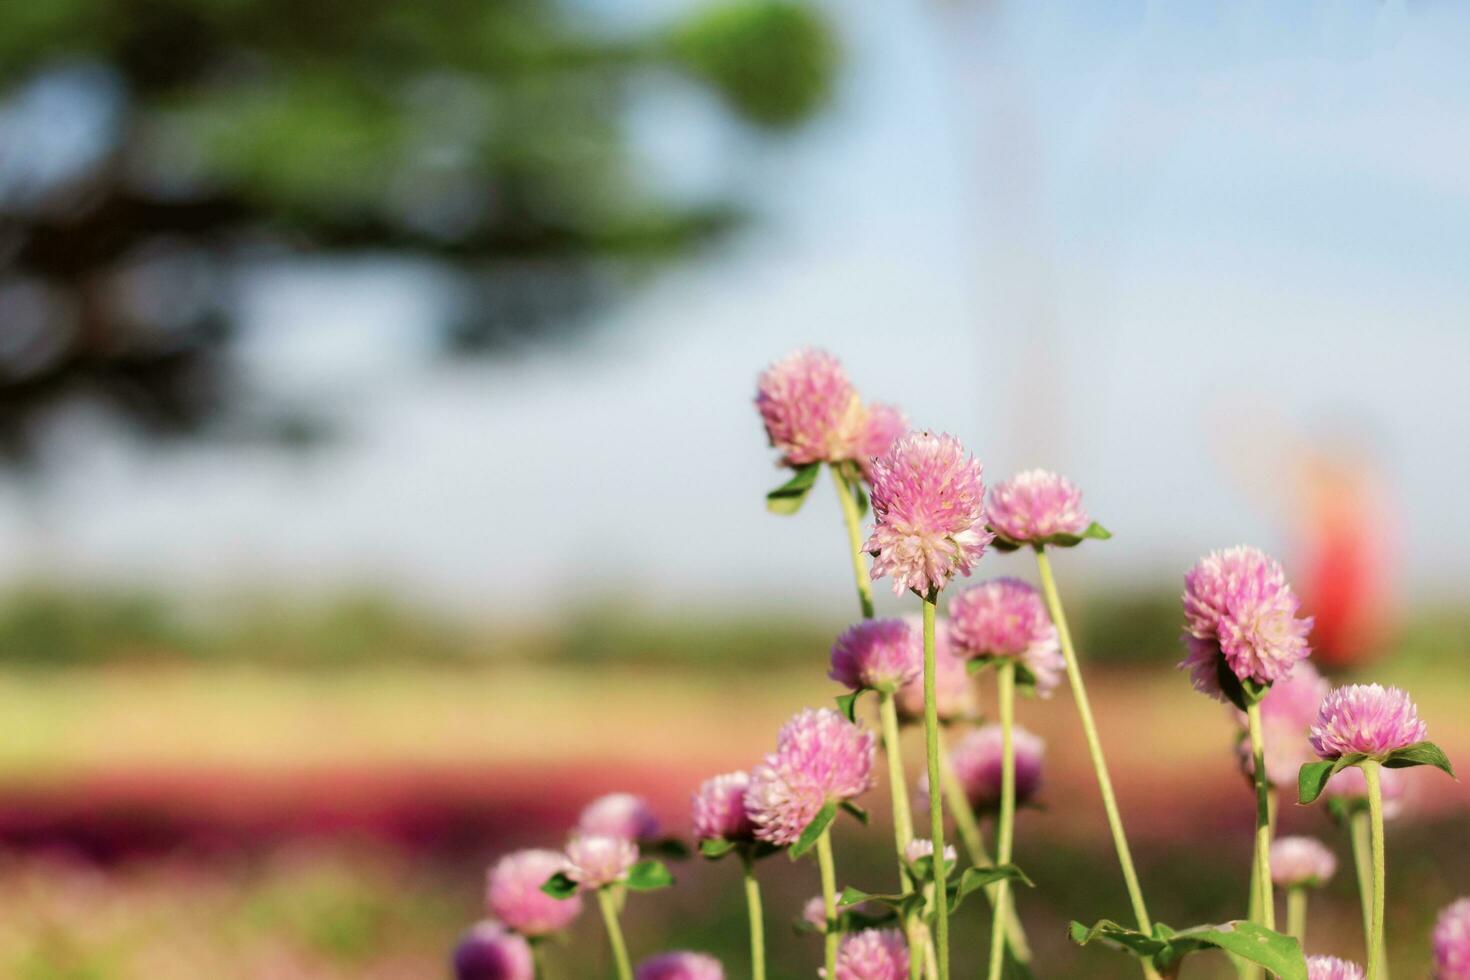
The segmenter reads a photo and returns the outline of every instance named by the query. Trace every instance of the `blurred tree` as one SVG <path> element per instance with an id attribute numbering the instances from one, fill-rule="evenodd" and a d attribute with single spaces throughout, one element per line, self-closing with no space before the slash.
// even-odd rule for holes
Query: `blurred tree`
<path id="1" fill-rule="evenodd" d="M 92 398 L 153 434 L 202 432 L 232 408 L 230 271 L 255 258 L 302 253 L 389 255 L 424 259 L 449 273 L 465 294 L 465 316 L 442 327 L 442 342 L 457 353 L 493 350 L 576 323 L 578 314 L 604 300 L 620 272 L 661 262 L 730 226 L 738 214 L 730 201 L 673 204 L 639 181 L 625 130 L 633 80 L 679 73 L 711 88 L 735 117 L 770 131 L 790 127 L 813 114 L 830 92 L 837 54 L 828 26 L 809 9 L 787 0 L 733 0 L 659 30 L 590 31 L 581 15 L 542 0 L 48 0 L 0 6 L 0 452 L 26 459 L 42 417 L 78 395 Z M 305 438 L 310 428 L 287 424 L 279 434 Z"/>

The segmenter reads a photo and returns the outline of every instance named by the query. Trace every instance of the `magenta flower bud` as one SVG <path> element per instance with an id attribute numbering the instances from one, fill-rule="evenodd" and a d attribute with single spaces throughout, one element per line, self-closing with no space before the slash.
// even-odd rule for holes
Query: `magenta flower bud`
<path id="1" fill-rule="evenodd" d="M 636 844 L 622 837 L 599 835 L 576 835 L 568 843 L 565 854 L 566 860 L 562 870 L 570 879 L 579 884 L 584 891 L 592 891 L 623 880 L 638 859 L 639 853 Z"/>
<path id="2" fill-rule="evenodd" d="M 642 962 L 636 969 L 636 980 L 724 980 L 724 971 L 719 961 L 712 956 L 686 951 L 675 951 L 657 955 Z"/>
<path id="3" fill-rule="evenodd" d="M 1337 866 L 1337 858 L 1323 843 L 1315 838 L 1304 836 L 1286 836 L 1275 839 L 1270 850 L 1271 875 L 1274 884 L 1282 888 L 1305 887 L 1320 888 L 1332 878 Z"/>
<path id="4" fill-rule="evenodd" d="M 1337 799 L 1349 804 L 1366 805 L 1368 798 L 1367 778 L 1359 767 L 1348 767 L 1332 775 L 1323 793 L 1328 799 Z M 1380 788 L 1383 801 L 1383 816 L 1386 821 L 1401 815 L 1405 805 L 1407 792 L 1406 773 L 1402 770 L 1384 768 L 1380 770 Z"/>
<path id="5" fill-rule="evenodd" d="M 581 812 L 575 832 L 582 835 L 619 837 L 640 843 L 657 840 L 661 833 L 660 823 L 647 802 L 640 797 L 627 793 L 612 793 L 592 801 Z"/>
<path id="6" fill-rule="evenodd" d="M 1079 534 L 1089 526 L 1090 518 L 1082 506 L 1080 490 L 1067 479 L 1055 473 L 1033 468 L 995 486 L 991 492 L 987 508 L 987 520 L 992 530 L 1016 542 L 1033 542 L 1059 533 Z"/>
<path id="7" fill-rule="evenodd" d="M 558 852 L 542 849 L 530 849 L 513 852 L 501 858 L 488 872 L 486 896 L 489 911 L 509 927 L 524 936 L 537 937 L 563 929 L 576 919 L 583 909 L 580 897 L 560 900 L 544 893 L 541 888 L 552 876 L 565 868 L 566 858 Z"/>
<path id="8" fill-rule="evenodd" d="M 1311 630 L 1312 618 L 1298 618 L 1299 601 L 1286 581 L 1280 565 L 1257 549 L 1243 546 L 1211 553 L 1187 572 L 1183 600 L 1186 623 L 1185 638 L 1189 653 L 1178 667 L 1189 670 L 1195 688 L 1217 699 L 1225 700 L 1219 684 L 1220 657 L 1238 679 L 1266 685 L 1285 678 L 1310 652 L 1306 639 Z"/>
<path id="9" fill-rule="evenodd" d="M 974 716 L 977 710 L 974 685 L 967 669 L 966 661 L 955 654 L 951 640 L 948 618 L 936 616 L 935 631 L 935 699 L 938 718 L 942 721 L 962 720 Z M 924 710 L 924 687 L 921 664 L 920 673 L 898 691 L 895 701 L 901 721 L 918 723 L 922 721 Z M 904 618 L 917 638 L 922 656 L 922 621 L 920 616 L 910 616 Z"/>
<path id="10" fill-rule="evenodd" d="M 832 462 L 853 458 L 860 443 L 866 443 L 869 417 L 839 361 L 824 351 L 805 348 L 793 352 L 769 367 L 759 378 L 756 405 L 763 420 L 771 445 L 780 451 L 784 465 L 796 467 L 815 462 Z"/>
<path id="11" fill-rule="evenodd" d="M 1362 968 L 1351 962 L 1328 956 L 1313 956 L 1307 958 L 1308 980 L 1364 980 L 1364 972 Z"/>
<path id="12" fill-rule="evenodd" d="M 905 857 L 908 862 L 913 863 L 924 857 L 934 857 L 934 845 L 932 840 L 927 838 L 916 838 L 909 841 L 905 848 Z M 957 861 L 957 852 L 954 846 L 946 845 L 944 852 L 944 859 L 947 865 Z"/>
<path id="13" fill-rule="evenodd" d="M 691 804 L 693 831 L 696 840 L 750 841 L 754 836 L 754 827 L 745 811 L 745 797 L 750 785 L 750 775 L 741 770 L 712 777 L 704 782 L 692 796 Z"/>
<path id="14" fill-rule="evenodd" d="M 1432 938 L 1435 967 L 1434 980 L 1470 980 L 1470 897 L 1462 897 L 1441 910 L 1434 928 Z"/>
<path id="15" fill-rule="evenodd" d="M 462 936 L 453 954 L 453 967 L 457 980 L 534 980 L 534 968 L 530 946 L 524 938 L 508 931 L 498 923 L 486 920 L 476 924 Z"/>
<path id="16" fill-rule="evenodd" d="M 1035 680 L 1037 693 L 1047 697 L 1059 682 L 1065 670 L 1065 661 L 1061 653 L 1056 630 L 1050 619 L 1041 596 L 1031 585 L 1015 578 L 996 578 L 965 589 L 952 599 L 949 606 L 951 640 L 960 655 L 981 659 L 1010 658 L 1029 671 Z"/>
<path id="17" fill-rule="evenodd" d="M 953 747 L 950 753 L 951 763 L 973 809 L 979 812 L 997 811 L 1000 805 L 1003 758 L 1003 734 L 1000 724 L 990 724 L 971 731 Z M 1023 804 L 1035 796 L 1042 783 L 1042 764 L 1045 746 L 1044 741 L 1021 726 L 1014 726 L 1012 731 L 1015 759 L 1015 791 L 1017 805 Z"/>
<path id="18" fill-rule="evenodd" d="M 956 574 L 968 575 L 993 537 L 984 525 L 982 467 L 953 436 L 913 431 L 898 439 L 888 454 L 872 461 L 872 503 L 876 523 L 865 549 L 875 555 L 871 574 L 874 579 L 891 575 L 896 595 L 910 589 L 924 597 L 943 588 Z"/>
<path id="19" fill-rule="evenodd" d="M 908 420 L 900 410 L 895 407 L 883 404 L 873 404 L 866 409 L 863 431 L 860 439 L 857 460 L 866 478 L 871 481 L 872 461 L 889 453 L 896 441 L 908 431 Z"/>
<path id="20" fill-rule="evenodd" d="M 851 627 L 839 636 L 832 649 L 829 677 L 853 691 L 870 689 L 891 693 L 922 675 L 923 667 L 922 635 L 917 633 L 902 619 L 864 620 Z"/>
<path id="21" fill-rule="evenodd" d="M 874 786 L 875 737 L 831 709 L 804 709 L 784 725 L 778 735 L 777 750 L 753 770 L 745 804 L 757 839 L 780 845 L 792 844 L 826 803 L 850 800 Z"/>
<path id="22" fill-rule="evenodd" d="M 1392 752 L 1427 738 L 1427 726 L 1418 718 L 1416 707 L 1405 691 L 1394 687 L 1385 688 L 1377 684 L 1349 685 L 1333 690 L 1321 703 L 1318 720 L 1310 730 L 1310 743 L 1322 759 L 1334 759 L 1344 755 L 1360 753 L 1381 761 Z"/>
<path id="23" fill-rule="evenodd" d="M 836 980 L 907 980 L 909 969 L 909 953 L 903 934 L 895 929 L 867 929 L 845 936 L 839 948 L 836 965 Z"/>

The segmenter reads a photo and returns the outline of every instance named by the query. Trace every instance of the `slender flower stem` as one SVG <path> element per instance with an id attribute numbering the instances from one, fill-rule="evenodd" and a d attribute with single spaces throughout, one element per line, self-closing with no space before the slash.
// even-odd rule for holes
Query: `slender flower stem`
<path id="1" fill-rule="evenodd" d="M 936 698 L 935 595 L 931 593 L 923 602 L 924 682 L 924 717 L 931 831 L 931 837 L 937 862 L 942 869 L 944 846 L 944 823 L 940 771 L 940 754 Z M 934 875 L 934 922 L 939 980 L 949 980 L 949 926 L 947 886 L 943 873 Z"/>
<path id="2" fill-rule="evenodd" d="M 1350 840 L 1353 854 L 1361 908 L 1365 956 L 1372 930 L 1372 873 L 1370 835 L 1370 814 L 1360 809 L 1351 814 L 1349 826 Z M 1387 965 L 1380 956 L 1379 966 L 1382 980 L 1390 980 Z"/>
<path id="3" fill-rule="evenodd" d="M 611 887 L 597 889 L 597 899 L 601 911 L 619 980 L 633 980 L 633 973 L 622 931 L 618 919 L 618 910 L 616 898 Z"/>
<path id="4" fill-rule="evenodd" d="M 1275 929 L 1275 915 L 1270 868 L 1270 850 L 1272 831 L 1272 820 L 1269 784 L 1264 761 L 1264 736 L 1259 703 L 1252 703 L 1247 709 L 1250 743 L 1253 756 L 1254 782 L 1256 797 L 1255 859 L 1256 875 L 1259 891 L 1259 918 L 1255 921 L 1269 929 Z"/>
<path id="5" fill-rule="evenodd" d="M 913 836 L 912 817 L 902 756 L 897 713 L 894 694 L 888 691 L 879 691 L 881 727 L 888 767 L 888 773 L 893 815 L 894 835 L 901 892 L 909 892 L 915 885 L 907 863 L 906 849 Z M 905 916 L 904 928 L 911 949 L 920 948 L 921 938 L 916 918 L 912 914 Z M 910 976 L 915 979 L 921 975 L 922 965 L 920 957 L 910 956 Z"/>
<path id="6" fill-rule="evenodd" d="M 1015 763 L 1013 734 L 1014 718 L 1015 662 L 1009 658 L 1003 658 L 997 663 L 997 690 L 999 714 L 1002 736 L 1002 766 L 1001 797 L 997 833 L 997 862 L 1002 865 L 1011 863 L 1013 846 L 1015 797 Z M 1003 879 L 998 883 L 992 916 L 989 968 L 989 980 L 1001 980 L 1005 945 L 1004 921 L 1010 898 L 1010 879 Z"/>
<path id="7" fill-rule="evenodd" d="M 1287 889 L 1287 934 L 1295 938 L 1305 947 L 1305 937 L 1308 896 L 1306 888 L 1302 886 L 1297 886 Z"/>
<path id="8" fill-rule="evenodd" d="M 1385 873 L 1383 810 L 1379 763 L 1370 759 L 1361 764 L 1368 786 L 1372 864 L 1372 899 L 1368 954 L 1368 967 L 1367 980 L 1382 980 L 1382 971 L 1386 956 L 1384 929 L 1386 884 Z"/>
<path id="9" fill-rule="evenodd" d="M 532 972 L 533 980 L 546 980 L 546 975 L 544 959 L 544 953 L 541 942 L 532 940 L 529 944 L 532 958 L 533 974 Z"/>
<path id="10" fill-rule="evenodd" d="M 751 971 L 752 980 L 766 980 L 762 900 L 760 887 L 755 874 L 754 860 L 746 853 L 743 860 L 744 887 L 748 912 Z"/>
<path id="11" fill-rule="evenodd" d="M 830 978 L 836 976 L 836 964 L 839 936 L 836 926 L 836 904 L 835 867 L 829 829 L 823 831 L 817 841 L 816 847 L 819 866 L 826 924 L 824 932 L 824 946 L 825 976 Z"/>
<path id="12" fill-rule="evenodd" d="M 870 619 L 875 615 L 871 587 L 871 578 L 865 563 L 862 548 L 861 519 L 854 493 L 846 480 L 836 467 L 829 466 L 843 513 L 850 546 L 852 565 L 863 618 Z"/>
<path id="13" fill-rule="evenodd" d="M 1099 737 L 1068 626 L 1048 557 L 1043 549 L 1037 548 L 1036 557 L 1044 594 L 1050 615 L 1057 629 L 1074 698 L 1097 778 L 1100 792 L 1133 911 L 1140 931 L 1151 935 L 1153 928 L 1144 901 L 1118 808 Z M 1160 977 L 1157 971 L 1149 961 L 1140 960 L 1145 976 L 1152 978 Z"/>

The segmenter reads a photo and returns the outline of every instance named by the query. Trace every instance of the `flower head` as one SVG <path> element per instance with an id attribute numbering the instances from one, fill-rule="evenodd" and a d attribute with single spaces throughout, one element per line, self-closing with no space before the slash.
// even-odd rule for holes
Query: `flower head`
<path id="1" fill-rule="evenodd" d="M 1364 980 L 1364 971 L 1354 963 L 1329 956 L 1313 956 L 1307 958 L 1308 980 Z"/>
<path id="2" fill-rule="evenodd" d="M 750 784 L 750 775 L 741 770 L 712 777 L 704 782 L 692 796 L 691 805 L 693 830 L 696 840 L 715 839 L 719 840 L 742 841 L 753 839 L 754 829 L 745 810 L 745 796 Z"/>
<path id="3" fill-rule="evenodd" d="M 1000 804 L 1003 760 L 1003 732 L 999 724 L 990 724 L 971 731 L 950 750 L 950 761 L 972 807 L 981 812 L 997 810 Z M 1021 805 L 1034 797 L 1041 784 L 1045 741 L 1020 726 L 1013 726 L 1012 734 L 1015 759 L 1015 786 L 1016 802 Z"/>
<path id="4" fill-rule="evenodd" d="M 649 805 L 643 798 L 627 793 L 612 793 L 596 799 L 584 808 L 579 818 L 576 832 L 585 835 L 614 836 L 641 843 L 656 840 L 661 832 L 659 821 Z"/>
<path id="5" fill-rule="evenodd" d="M 1038 591 L 1020 579 L 1004 577 L 990 580 L 963 590 L 950 603 L 951 638 L 955 648 L 963 655 L 975 658 L 1013 658 L 1034 677 L 1038 694 L 1047 697 L 1059 682 L 1065 668 L 1056 631 Z"/>
<path id="6" fill-rule="evenodd" d="M 819 931 L 826 931 L 826 920 L 825 901 L 823 896 L 817 895 L 809 899 L 803 906 L 801 918 Z"/>
<path id="7" fill-rule="evenodd" d="M 1434 928 L 1432 938 L 1435 967 L 1434 980 L 1470 980 L 1470 897 L 1462 897 L 1441 910 Z"/>
<path id="8" fill-rule="evenodd" d="M 541 888 L 554 874 L 565 869 L 566 858 L 556 851 L 541 849 L 527 849 L 505 855 L 492 866 L 487 875 L 486 901 L 490 912 L 512 929 L 523 936 L 536 937 L 563 929 L 576 919 L 582 910 L 582 901 L 577 895 L 562 901 L 544 893 Z"/>
<path id="9" fill-rule="evenodd" d="M 1319 756 L 1326 759 L 1359 753 L 1381 760 L 1390 753 L 1427 738 L 1427 726 L 1418 718 L 1416 707 L 1405 691 L 1394 687 L 1385 688 L 1377 684 L 1365 685 L 1348 685 L 1334 690 L 1322 701 L 1317 722 L 1311 727 L 1310 742 Z"/>
<path id="10" fill-rule="evenodd" d="M 530 947 L 525 939 L 493 921 L 485 920 L 476 924 L 462 936 L 453 954 L 453 966 L 457 980 L 533 980 L 534 968 Z"/>
<path id="11" fill-rule="evenodd" d="M 865 620 L 851 627 L 839 636 L 831 651 L 831 666 L 829 677 L 853 691 L 872 689 L 891 693 L 922 675 L 923 667 L 922 635 L 916 633 L 907 622 L 901 619 Z"/>
<path id="12" fill-rule="evenodd" d="M 831 709 L 804 709 L 784 725 L 778 735 L 777 750 L 753 770 L 744 802 L 757 839 L 780 845 L 792 844 L 825 804 L 854 798 L 874 786 L 875 737 Z"/>
<path id="13" fill-rule="evenodd" d="M 1267 684 L 1283 679 L 1310 653 L 1306 638 L 1312 628 L 1312 618 L 1298 618 L 1299 601 L 1286 581 L 1280 565 L 1257 549 L 1243 546 L 1210 553 L 1187 573 L 1183 598 L 1188 656 L 1178 666 L 1189 670 L 1195 687 L 1202 692 L 1223 700 L 1219 679 L 1220 659 L 1239 680 Z"/>
<path id="14" fill-rule="evenodd" d="M 865 549 L 875 555 L 871 577 L 892 576 L 896 595 L 910 589 L 924 596 L 943 588 L 956 574 L 967 575 L 993 537 L 984 525 L 982 467 L 953 436 L 911 431 L 896 441 L 889 452 L 871 463 L 872 502 L 876 525 Z"/>
<path id="15" fill-rule="evenodd" d="M 836 980 L 907 980 L 909 969 L 909 954 L 903 934 L 895 929 L 867 929 L 845 936 L 839 948 L 836 966 Z"/>
<path id="16" fill-rule="evenodd" d="M 1319 706 L 1332 687 L 1308 659 L 1298 663 L 1289 675 L 1275 682 L 1259 703 L 1263 721 L 1268 724 L 1276 724 L 1305 733 L 1317 719 Z M 1246 725 L 1246 715 L 1237 711 L 1238 719 L 1242 725 Z"/>
<path id="17" fill-rule="evenodd" d="M 866 408 L 863 429 L 859 442 L 858 462 L 865 476 L 871 479 L 872 461 L 887 454 L 898 439 L 908 431 L 908 420 L 900 410 L 892 406 L 876 403 Z"/>
<path id="18" fill-rule="evenodd" d="M 638 847 L 631 841 L 621 837 L 602 835 L 575 835 L 568 844 L 565 853 L 566 861 L 562 869 L 569 878 L 580 885 L 583 890 L 592 891 L 625 879 L 629 871 L 638 859 Z"/>
<path id="19" fill-rule="evenodd" d="M 719 961 L 712 956 L 686 951 L 675 951 L 660 954 L 643 961 L 636 969 L 636 980 L 724 980 L 724 971 Z"/>
<path id="20" fill-rule="evenodd" d="M 1304 836 L 1285 836 L 1276 839 L 1271 845 L 1270 858 L 1272 880 L 1275 885 L 1285 888 L 1310 886 L 1315 888 L 1323 886 L 1335 873 L 1337 862 L 1335 855 L 1320 841 L 1315 838 Z"/>
<path id="21" fill-rule="evenodd" d="M 1304 764 L 1314 761 L 1315 757 L 1307 740 L 1305 727 L 1286 723 L 1280 720 L 1263 718 L 1264 758 L 1268 784 L 1275 787 L 1293 787 L 1297 784 L 1300 767 Z M 1242 772 L 1252 784 L 1255 770 L 1253 753 L 1249 739 L 1243 736 L 1236 741 L 1236 755 Z"/>
<path id="22" fill-rule="evenodd" d="M 771 444 L 781 452 L 784 465 L 800 466 L 815 462 L 831 462 L 853 458 L 859 443 L 867 434 L 867 417 L 857 393 L 838 360 L 826 351 L 804 348 L 793 352 L 769 367 L 760 377 L 755 401 Z"/>
<path id="23" fill-rule="evenodd" d="M 1366 805 L 1368 798 L 1368 789 L 1365 775 L 1360 767 L 1348 767 L 1332 775 L 1323 793 L 1327 798 L 1340 800 L 1348 804 Z M 1383 801 L 1383 816 L 1385 820 L 1393 819 L 1403 812 L 1407 790 L 1406 774 L 1404 770 L 1382 768 L 1379 773 L 1380 789 Z"/>
<path id="24" fill-rule="evenodd" d="M 987 509 L 987 520 L 993 530 L 1009 539 L 1019 542 L 1032 542 L 1058 533 L 1079 534 L 1089 525 L 1089 516 L 1082 506 L 1080 490 L 1066 478 L 1047 470 L 1031 469 L 993 487 Z"/>
<path id="25" fill-rule="evenodd" d="M 934 844 L 932 840 L 927 838 L 916 838 L 909 841 L 905 848 L 905 859 L 911 863 L 915 862 L 924 857 L 932 858 L 934 854 Z M 944 859 L 947 864 L 957 862 L 957 852 L 954 846 L 946 845 L 944 851 Z"/>
<path id="26" fill-rule="evenodd" d="M 948 618 L 935 617 L 935 704 L 938 717 L 942 722 L 971 717 L 976 711 L 975 689 L 964 660 L 955 654 L 951 640 Z M 905 721 L 917 722 L 922 720 L 924 709 L 924 686 L 921 672 L 898 691 L 895 700 L 900 718 Z M 905 620 L 918 638 L 922 657 L 922 624 L 920 616 L 908 616 Z"/>

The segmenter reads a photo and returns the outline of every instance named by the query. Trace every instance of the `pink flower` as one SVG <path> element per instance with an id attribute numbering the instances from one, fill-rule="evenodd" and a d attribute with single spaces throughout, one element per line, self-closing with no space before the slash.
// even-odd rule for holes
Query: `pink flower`
<path id="1" fill-rule="evenodd" d="M 613 793 L 599 798 L 587 805 L 581 813 L 576 829 L 578 834 L 619 837 L 639 843 L 657 840 L 661 832 L 659 821 L 646 801 L 640 797 L 627 793 Z"/>
<path id="2" fill-rule="evenodd" d="M 892 693 L 922 674 L 923 667 L 922 635 L 917 633 L 902 619 L 864 620 L 851 627 L 839 636 L 831 651 L 831 666 L 829 677 L 853 691 L 869 689 Z"/>
<path id="3" fill-rule="evenodd" d="M 811 925 L 819 931 L 825 932 L 826 926 L 825 900 L 820 894 L 811 898 L 804 904 L 801 917 L 806 922 Z"/>
<path id="4" fill-rule="evenodd" d="M 945 617 L 936 617 L 935 630 L 935 698 L 937 715 L 942 722 L 972 717 L 977 711 L 974 685 L 967 669 L 966 662 L 955 654 L 951 641 L 949 623 Z M 902 687 L 896 695 L 896 704 L 901 720 L 915 722 L 922 721 L 924 709 L 924 686 L 922 672 Z M 922 622 L 920 616 L 908 616 L 905 620 L 918 638 L 922 657 Z"/>
<path id="5" fill-rule="evenodd" d="M 1262 717 L 1266 723 L 1276 723 L 1304 734 L 1317 719 L 1320 705 L 1331 689 L 1331 685 L 1318 671 L 1309 659 L 1298 663 L 1289 675 L 1275 682 L 1259 703 Z M 1238 719 L 1242 725 L 1246 724 L 1246 715 L 1237 711 Z"/>
<path id="6" fill-rule="evenodd" d="M 928 857 L 932 858 L 934 854 L 934 845 L 932 839 L 924 838 L 916 838 L 909 841 L 905 848 L 905 859 L 911 863 L 916 862 L 921 858 Z M 954 846 L 946 845 L 944 852 L 944 859 L 947 864 L 957 862 L 957 852 Z"/>
<path id="7" fill-rule="evenodd" d="M 872 566 L 872 577 L 892 576 L 896 595 L 907 589 L 925 595 L 942 588 L 956 574 L 968 575 L 993 537 L 984 525 L 982 467 L 953 436 L 913 431 L 898 440 L 887 455 L 872 461 L 872 501 L 876 524 L 865 549 L 876 556 Z"/>
<path id="8" fill-rule="evenodd" d="M 874 785 L 873 766 L 875 754 L 875 736 L 830 709 L 805 709 L 785 724 L 779 733 L 776 752 L 767 756 L 765 762 L 753 770 L 745 805 L 758 839 L 780 845 L 792 844 L 824 805 L 860 796 Z"/>
<path id="9" fill-rule="evenodd" d="M 1270 854 L 1271 872 L 1273 883 L 1281 888 L 1304 887 L 1320 887 L 1330 880 L 1336 870 L 1337 862 L 1335 855 L 1320 841 L 1315 838 L 1304 836 L 1285 836 L 1276 839 L 1271 845 Z"/>
<path id="10" fill-rule="evenodd" d="M 972 807 L 980 813 L 999 809 L 1001 798 L 1003 734 L 1000 724 L 991 724 L 972 730 L 950 750 L 951 763 Z M 1020 726 L 1014 726 L 1012 731 L 1015 757 L 1015 784 L 1017 805 L 1025 803 L 1035 796 L 1041 785 L 1045 741 Z"/>
<path id="11" fill-rule="evenodd" d="M 1289 724 L 1275 718 L 1263 718 L 1264 758 L 1268 784 L 1277 787 L 1296 787 L 1301 765 L 1316 760 L 1306 737 L 1306 727 Z M 1242 772 L 1252 784 L 1255 770 L 1253 752 L 1248 738 L 1241 736 L 1236 743 L 1236 755 Z"/>
<path id="12" fill-rule="evenodd" d="M 750 784 L 750 775 L 742 770 L 716 776 L 706 780 L 692 796 L 691 810 L 694 835 L 696 840 L 710 839 L 736 841 L 745 841 L 753 839 L 754 829 L 745 810 L 745 797 Z"/>
<path id="13" fill-rule="evenodd" d="M 719 961 L 708 955 L 684 951 L 676 951 L 657 955 L 642 962 L 636 969 L 636 980 L 724 980 L 724 971 Z"/>
<path id="14" fill-rule="evenodd" d="M 563 872 L 585 891 L 592 891 L 623 880 L 638 859 L 638 847 L 631 841 L 621 837 L 602 835 L 579 835 L 573 837 L 566 848 Z"/>
<path id="15" fill-rule="evenodd" d="M 857 460 L 865 476 L 871 480 L 872 460 L 888 454 L 897 440 L 908 431 L 908 420 L 898 408 L 883 404 L 873 404 L 866 409 L 864 426 L 857 455 Z"/>
<path id="16" fill-rule="evenodd" d="M 534 968 L 530 946 L 524 938 L 508 931 L 498 923 L 486 920 L 476 924 L 462 936 L 452 958 L 456 980 L 533 980 Z"/>
<path id="17" fill-rule="evenodd" d="M 1348 767 L 1332 775 L 1323 793 L 1328 799 L 1337 799 L 1353 806 L 1366 806 L 1368 797 L 1367 779 L 1359 767 Z M 1385 820 L 1392 819 L 1400 815 L 1404 809 L 1407 792 L 1406 773 L 1402 770 L 1382 768 L 1380 772 L 1380 788 L 1383 799 L 1383 816 Z"/>
<path id="18" fill-rule="evenodd" d="M 1238 547 L 1212 553 L 1195 565 L 1186 576 L 1183 600 L 1189 653 L 1179 668 L 1189 670 L 1195 687 L 1203 693 L 1224 700 L 1219 684 L 1220 657 L 1237 678 L 1267 684 L 1283 679 L 1310 653 L 1306 638 L 1312 626 L 1311 618 L 1298 618 L 1299 601 L 1286 582 L 1281 566 L 1256 548 Z"/>
<path id="19" fill-rule="evenodd" d="M 903 934 L 897 930 L 868 929 L 845 936 L 840 945 L 836 965 L 836 980 L 907 980 L 909 968 L 909 954 Z"/>
<path id="20" fill-rule="evenodd" d="M 1308 980 L 1364 980 L 1364 971 L 1354 963 L 1329 956 L 1313 956 L 1307 958 Z"/>
<path id="21" fill-rule="evenodd" d="M 964 590 L 950 601 L 951 639 L 960 654 L 975 658 L 1013 658 L 1034 676 L 1038 693 L 1047 697 L 1059 682 L 1065 668 L 1056 630 L 1050 619 L 1040 594 L 1029 584 L 1015 578 L 996 578 Z"/>
<path id="22" fill-rule="evenodd" d="M 992 530 L 1014 541 L 1031 542 L 1059 533 L 1079 534 L 1089 526 L 1089 516 L 1082 506 L 1080 490 L 1067 479 L 1055 473 L 1033 468 L 999 484 L 992 490 L 987 509 L 987 520 Z"/>
<path id="23" fill-rule="evenodd" d="M 541 891 L 541 886 L 565 867 L 565 857 L 558 852 L 542 849 L 527 849 L 505 855 L 488 871 L 486 897 L 488 910 L 512 929 L 524 936 L 537 937 L 563 929 L 576 919 L 583 909 L 580 897 L 559 900 Z"/>
<path id="24" fill-rule="evenodd" d="M 1427 737 L 1427 726 L 1418 718 L 1416 707 L 1405 692 L 1397 688 L 1372 685 L 1349 685 L 1333 690 L 1322 702 L 1317 723 L 1311 727 L 1310 741 L 1317 754 L 1325 760 L 1360 753 L 1380 761 L 1393 751 L 1423 740 Z"/>
<path id="25" fill-rule="evenodd" d="M 1462 897 L 1444 908 L 1439 914 L 1432 936 L 1435 966 L 1434 980 L 1470 980 L 1470 897 Z"/>
<path id="26" fill-rule="evenodd" d="M 866 441 L 868 420 L 857 393 L 838 360 L 824 351 L 805 348 L 791 353 L 768 368 L 759 378 L 756 405 L 762 417 L 771 445 L 781 451 L 783 464 L 794 467 L 816 462 L 832 462 L 853 458 L 860 441 Z"/>

